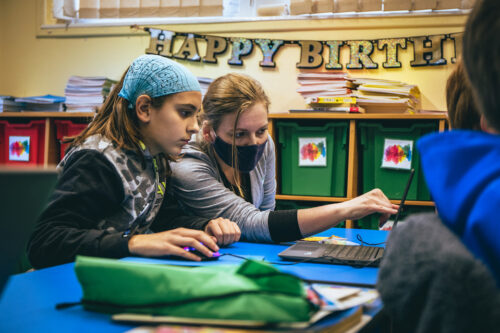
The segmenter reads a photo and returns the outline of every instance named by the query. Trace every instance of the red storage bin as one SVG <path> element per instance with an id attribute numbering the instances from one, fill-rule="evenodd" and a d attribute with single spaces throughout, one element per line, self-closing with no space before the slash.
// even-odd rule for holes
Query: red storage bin
<path id="1" fill-rule="evenodd" d="M 62 160 L 64 156 L 66 148 L 70 144 L 62 143 L 63 138 L 75 136 L 81 133 L 88 125 L 87 123 L 75 123 L 70 120 L 56 120 L 54 121 L 56 128 L 56 137 L 60 144 L 60 159 Z"/>
<path id="2" fill-rule="evenodd" d="M 12 123 L 6 120 L 0 120 L 0 164 L 5 165 L 44 165 L 45 141 L 45 120 L 34 120 L 27 123 Z"/>

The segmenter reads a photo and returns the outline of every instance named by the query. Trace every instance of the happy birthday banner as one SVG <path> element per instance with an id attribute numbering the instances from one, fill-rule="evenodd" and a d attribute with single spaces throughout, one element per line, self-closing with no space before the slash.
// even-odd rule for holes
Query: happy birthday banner
<path id="1" fill-rule="evenodd" d="M 443 54 L 443 43 L 447 40 L 452 40 L 454 47 L 454 53 L 450 60 L 455 63 L 459 53 L 461 53 L 463 33 L 456 33 L 424 36 L 383 39 L 357 40 L 329 40 L 325 41 L 303 40 L 253 39 L 235 37 L 229 38 L 210 35 L 200 35 L 192 33 L 182 33 L 145 27 L 144 30 L 150 33 L 150 43 L 145 52 L 149 54 L 155 54 L 171 58 L 181 59 L 189 61 L 216 64 L 218 56 L 223 54 L 230 48 L 231 58 L 227 61 L 229 65 L 242 66 L 245 57 L 251 54 L 256 45 L 262 53 L 262 60 L 258 63 L 262 67 L 277 67 L 274 59 L 281 47 L 286 44 L 297 45 L 301 49 L 299 62 L 295 64 L 297 68 L 306 69 L 319 68 L 324 64 L 325 68 L 331 70 L 339 70 L 343 68 L 339 57 L 341 47 L 348 47 L 350 51 L 349 63 L 345 65 L 347 69 L 377 69 L 380 65 L 373 61 L 371 56 L 375 49 L 386 52 L 385 60 L 382 64 L 382 68 L 401 68 L 402 64 L 398 60 L 398 55 L 401 49 L 406 49 L 411 42 L 414 51 L 413 58 L 410 62 L 411 67 L 446 65 L 447 61 Z M 201 56 L 198 50 L 198 43 L 204 40 L 206 44 L 205 54 Z M 173 51 L 173 45 L 176 40 L 182 40 L 182 44 L 179 49 Z M 324 59 L 324 48 L 328 49 L 328 56 Z"/>

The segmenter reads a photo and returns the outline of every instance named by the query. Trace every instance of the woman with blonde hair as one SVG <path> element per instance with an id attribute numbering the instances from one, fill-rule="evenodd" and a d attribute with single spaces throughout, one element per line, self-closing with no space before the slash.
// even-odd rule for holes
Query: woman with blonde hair
<path id="1" fill-rule="evenodd" d="M 382 213 L 381 219 L 386 220 L 390 215 L 397 213 L 397 206 L 392 204 L 380 190 L 376 189 L 349 201 L 307 209 L 274 211 L 276 190 L 275 173 L 275 146 L 268 132 L 268 109 L 270 102 L 262 87 L 257 81 L 246 75 L 232 73 L 221 77 L 212 82 L 203 100 L 202 121 L 202 129 L 196 143 L 186 146 L 182 160 L 171 164 L 174 193 L 185 208 L 197 215 L 208 218 L 221 217 L 234 221 L 241 230 L 241 237 L 248 241 L 277 242 L 295 240 L 327 229 L 347 219 L 358 219 L 373 213 Z M 235 240 L 231 230 L 221 229 L 212 234 L 218 239 L 219 244 L 228 244 Z"/>

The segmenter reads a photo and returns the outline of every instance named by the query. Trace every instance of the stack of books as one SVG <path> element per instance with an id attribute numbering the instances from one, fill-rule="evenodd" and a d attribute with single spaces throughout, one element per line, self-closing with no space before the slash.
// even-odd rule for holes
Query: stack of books
<path id="1" fill-rule="evenodd" d="M 24 104 L 15 101 L 15 97 L 12 96 L 0 95 L 0 112 L 18 112 L 23 110 Z"/>
<path id="2" fill-rule="evenodd" d="M 45 95 L 43 96 L 34 96 L 19 98 L 15 98 L 15 102 L 22 105 L 22 110 L 25 111 L 52 112 L 59 112 L 64 111 L 63 105 L 65 98 L 61 96 L 49 95 Z"/>
<path id="3" fill-rule="evenodd" d="M 306 102 L 310 108 L 305 110 L 301 109 L 293 109 L 289 112 L 335 112 L 358 113 L 364 113 L 365 109 L 357 104 L 356 97 L 346 96 L 330 96 L 328 97 L 310 97 L 306 98 Z"/>
<path id="4" fill-rule="evenodd" d="M 102 76 L 91 77 L 71 76 L 68 81 L 65 89 L 66 103 L 66 111 L 71 112 L 95 112 L 103 103 L 106 97 L 112 89 L 112 85 L 117 82 Z"/>
<path id="5" fill-rule="evenodd" d="M 298 80 L 300 86 L 297 90 L 304 98 L 310 109 L 290 110 L 292 112 L 328 112 L 377 113 L 415 113 L 420 111 L 421 107 L 421 95 L 417 86 L 398 81 L 370 78 L 366 78 L 350 77 L 346 72 L 338 72 L 326 73 L 323 72 L 319 73 L 299 73 Z"/>
<path id="6" fill-rule="evenodd" d="M 389 113 L 414 113 L 419 112 L 421 105 L 421 95 L 417 86 L 398 81 L 367 78 L 352 78 L 352 83 L 356 86 L 351 95 L 356 97 L 358 105 L 364 108 L 366 112 Z"/>
<path id="7" fill-rule="evenodd" d="M 351 94 L 351 89 L 354 87 L 352 83 L 349 79 L 349 75 L 344 72 L 320 72 L 318 73 L 298 73 L 298 79 L 299 87 L 297 90 L 304 98 L 315 97 L 347 96 Z"/>

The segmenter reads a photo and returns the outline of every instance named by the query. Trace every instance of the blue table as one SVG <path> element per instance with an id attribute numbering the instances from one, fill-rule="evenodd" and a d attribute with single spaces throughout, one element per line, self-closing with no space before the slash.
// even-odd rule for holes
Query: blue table
<path id="1" fill-rule="evenodd" d="M 111 322 L 109 315 L 86 311 L 80 306 L 57 311 L 54 306 L 59 303 L 79 301 L 83 295 L 73 269 L 74 263 L 54 267 L 17 275 L 11 277 L 0 299 L 0 332 L 21 332 L 28 331 L 51 332 L 61 331 L 80 332 L 122 332 L 136 326 L 119 324 Z M 354 268 L 349 266 L 306 263 L 301 263 L 293 266 L 277 266 L 282 270 L 299 276 L 307 280 L 367 286 L 375 285 L 378 268 Z M 283 261 L 276 255 L 289 245 L 263 244 L 239 242 L 227 248 L 221 249 L 221 253 L 230 253 L 242 256 L 247 256 L 272 262 L 278 262 Z M 360 234 L 366 242 L 375 243 L 384 242 L 389 234 L 384 231 L 333 228 L 319 235 L 327 235 L 334 234 L 356 242 L 356 235 Z M 229 256 L 224 256 L 215 262 L 203 262 L 202 265 L 226 264 L 241 263 L 239 259 Z M 143 261 L 160 263 L 186 264 L 178 261 L 142 258 L 126 258 L 125 260 Z"/>

